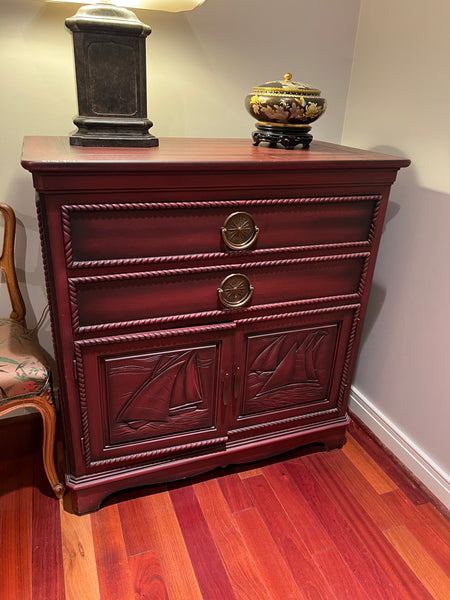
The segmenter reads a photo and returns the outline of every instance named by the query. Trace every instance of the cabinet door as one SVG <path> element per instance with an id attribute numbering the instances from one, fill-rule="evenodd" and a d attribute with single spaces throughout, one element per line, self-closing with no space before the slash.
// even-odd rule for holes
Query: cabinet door
<path id="1" fill-rule="evenodd" d="M 324 308 L 293 313 L 286 313 L 271 317 L 243 319 L 237 322 L 238 328 L 236 335 L 236 360 L 239 355 L 239 361 L 235 376 L 235 392 L 233 421 L 230 436 L 237 438 L 254 435 L 257 429 L 262 435 L 282 429 L 303 426 L 313 422 L 337 419 L 345 413 L 346 392 L 349 383 L 351 352 L 356 329 L 359 304 L 333 308 Z"/>
<path id="2" fill-rule="evenodd" d="M 102 469 L 132 463 L 165 460 L 217 444 L 226 442 L 226 409 L 228 380 L 225 370 L 231 359 L 231 343 L 235 326 L 231 323 L 217 326 L 179 329 L 84 340 L 75 343 L 77 359 L 81 418 L 81 443 L 84 453 L 84 464 L 90 469 Z"/>

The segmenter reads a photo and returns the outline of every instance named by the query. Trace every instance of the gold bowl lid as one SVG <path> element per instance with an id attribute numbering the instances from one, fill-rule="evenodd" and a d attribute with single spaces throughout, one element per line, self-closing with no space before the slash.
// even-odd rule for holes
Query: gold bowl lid
<path id="1" fill-rule="evenodd" d="M 316 95 L 320 95 L 321 91 L 311 86 L 301 82 L 293 81 L 291 73 L 286 73 L 283 78 L 283 80 L 273 81 L 267 82 L 253 88 L 254 92 L 270 92 L 292 94 L 299 94 L 297 93 Z"/>

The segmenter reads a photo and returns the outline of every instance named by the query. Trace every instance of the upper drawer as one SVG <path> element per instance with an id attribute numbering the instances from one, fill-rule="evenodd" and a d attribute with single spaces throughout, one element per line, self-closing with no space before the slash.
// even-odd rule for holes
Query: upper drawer
<path id="1" fill-rule="evenodd" d="M 222 258 L 237 250 L 248 250 L 255 254 L 284 249 L 303 249 L 311 247 L 338 248 L 345 244 L 361 248 L 369 247 L 380 196 L 350 196 L 346 197 L 242 200 L 186 202 L 86 204 L 63 205 L 62 213 L 67 263 L 69 267 L 88 267 L 121 266 L 165 261 L 190 261 L 196 258 Z"/>
<path id="2" fill-rule="evenodd" d="M 340 255 L 242 263 L 235 265 L 224 265 L 70 278 L 69 285 L 73 325 L 74 331 L 89 332 L 112 328 L 149 326 L 153 324 L 164 325 L 185 319 L 232 318 L 228 311 L 237 309 L 250 310 L 281 309 L 298 303 L 334 300 L 338 297 L 356 301 L 364 285 L 366 268 L 370 252 Z"/>

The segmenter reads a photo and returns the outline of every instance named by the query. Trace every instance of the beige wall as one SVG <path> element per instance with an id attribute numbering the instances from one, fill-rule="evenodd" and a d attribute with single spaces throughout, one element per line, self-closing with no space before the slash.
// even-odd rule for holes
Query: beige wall
<path id="1" fill-rule="evenodd" d="M 384 151 L 411 158 L 413 165 L 400 173 L 392 192 L 387 222 L 382 240 L 354 384 L 356 388 L 382 418 L 409 441 L 412 455 L 415 447 L 436 470 L 437 480 L 441 471 L 450 472 L 449 311 L 450 278 L 449 274 L 450 242 L 450 116 L 444 107 L 450 95 L 447 59 L 450 55 L 450 3 L 446 0 L 362 0 L 362 5 L 342 141 L 346 144 Z M 444 476 L 435 491 L 446 484 Z M 448 489 L 440 498 L 448 500 Z"/>
<path id="2" fill-rule="evenodd" d="M 259 0 L 207 0 L 201 7 L 189 13 L 170 14 L 152 11 L 135 11 L 140 19 L 152 26 L 153 31 L 147 42 L 148 101 L 150 118 L 155 122 L 152 132 L 159 137 L 250 137 L 254 122 L 244 109 L 243 99 L 253 86 L 280 76 L 289 70 L 298 79 L 321 87 L 329 102 L 326 118 L 314 127 L 317 138 L 340 142 L 359 11 L 359 0 L 317 0 L 313 3 L 306 0 L 278 0 L 272 3 Z M 16 251 L 20 283 L 27 305 L 29 326 L 34 325 L 46 303 L 31 176 L 19 166 L 22 140 L 25 135 L 64 135 L 73 130 L 72 118 L 77 112 L 71 33 L 64 28 L 64 19 L 78 10 L 77 4 L 48 4 L 39 0 L 0 0 L 0 54 L 1 92 L 0 200 L 12 204 L 19 218 Z M 40 332 L 41 343 L 51 353 L 52 347 L 49 326 L 46 322 Z M 8 305 L 1 289 L 0 314 L 6 314 Z"/>

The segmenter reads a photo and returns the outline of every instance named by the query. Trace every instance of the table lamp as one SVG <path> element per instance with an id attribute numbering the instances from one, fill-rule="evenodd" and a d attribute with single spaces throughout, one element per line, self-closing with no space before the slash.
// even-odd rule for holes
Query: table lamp
<path id="1" fill-rule="evenodd" d="M 146 64 L 145 42 L 152 28 L 141 22 L 129 7 L 175 12 L 191 10 L 202 4 L 205 0 L 118 0 L 122 6 L 118 6 L 107 0 L 101 0 L 96 3 L 81 7 L 75 15 L 65 20 L 66 25 L 73 35 L 75 65 L 79 114 L 73 120 L 78 129 L 70 137 L 70 144 L 77 146 L 148 147 L 158 146 L 158 139 L 148 132 L 153 124 L 147 117 Z M 65 2 L 86 3 L 75 0 L 46 0 L 50 2 Z"/>

